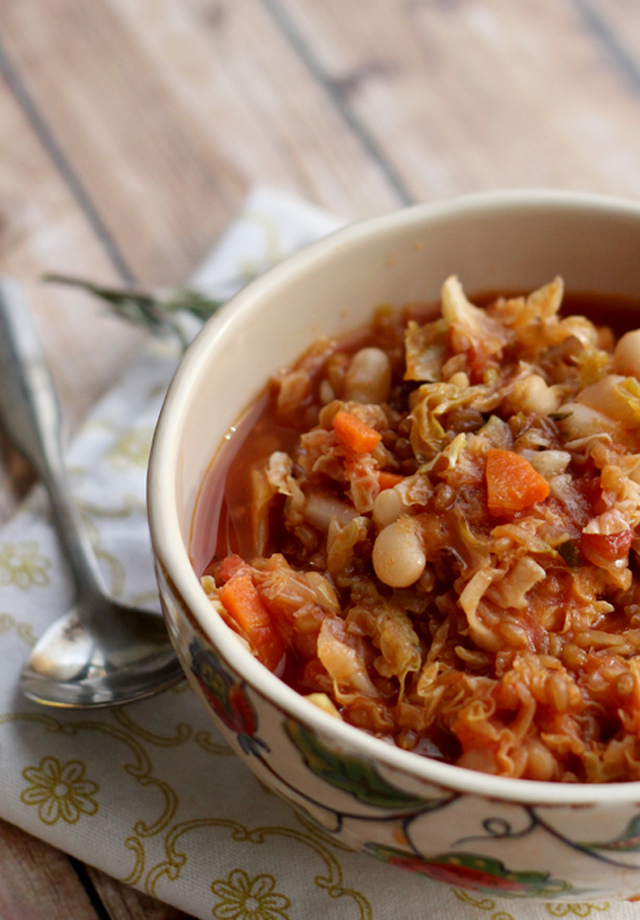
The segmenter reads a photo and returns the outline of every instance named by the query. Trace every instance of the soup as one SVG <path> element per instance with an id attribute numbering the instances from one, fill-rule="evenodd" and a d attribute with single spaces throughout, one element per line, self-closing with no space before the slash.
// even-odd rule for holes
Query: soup
<path id="1" fill-rule="evenodd" d="M 439 308 L 377 309 L 369 326 L 340 341 L 318 340 L 293 368 L 276 375 L 215 459 L 201 494 L 194 527 L 193 562 L 214 607 L 258 659 L 326 712 L 406 749 L 488 773 L 543 780 L 602 782 L 640 779 L 640 591 L 637 584 L 636 531 L 640 516 L 640 332 L 627 332 L 634 310 L 608 300 L 566 296 L 560 278 L 527 296 L 490 296 L 470 303 L 456 277 L 445 280 Z"/>

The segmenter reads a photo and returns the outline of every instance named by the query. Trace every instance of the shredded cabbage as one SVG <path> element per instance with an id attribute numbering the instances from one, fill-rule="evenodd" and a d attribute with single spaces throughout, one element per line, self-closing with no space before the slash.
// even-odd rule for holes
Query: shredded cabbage
<path id="1" fill-rule="evenodd" d="M 260 658 L 260 649 L 220 600 L 219 586 L 246 572 L 287 649 L 284 677 L 324 711 L 405 748 L 493 774 L 541 780 L 603 782 L 640 779 L 640 583 L 637 578 L 640 516 L 640 381 L 614 360 L 615 337 L 582 316 L 563 316 L 564 282 L 559 278 L 524 297 L 502 297 L 483 307 L 471 303 L 454 275 L 443 284 L 440 315 L 426 317 L 410 311 L 379 311 L 359 341 L 319 341 L 297 364 L 274 380 L 273 419 L 296 434 L 247 472 L 253 555 L 215 558 L 202 580 L 212 605 Z M 360 451 L 338 436 L 332 425 L 338 411 L 352 415 L 373 447 Z M 357 370 L 358 391 L 379 402 L 349 400 L 350 366 Z M 505 482 L 491 482 L 487 456 L 500 455 Z M 384 566 L 373 568 L 374 546 L 383 532 Z M 489 486 L 506 494 L 496 510 L 488 505 Z M 369 367 L 384 369 L 384 385 L 367 375 Z"/>

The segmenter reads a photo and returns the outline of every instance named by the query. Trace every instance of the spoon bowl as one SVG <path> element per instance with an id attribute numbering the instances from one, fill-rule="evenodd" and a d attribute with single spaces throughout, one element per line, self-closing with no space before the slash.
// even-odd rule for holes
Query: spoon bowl
<path id="1" fill-rule="evenodd" d="M 42 704 L 61 707 L 92 708 L 125 703 L 160 692 L 183 679 L 184 673 L 175 655 L 161 615 L 121 604 L 106 593 L 94 554 L 67 485 L 63 461 L 60 408 L 22 288 L 12 279 L 1 279 L 0 284 L 0 413 L 6 434 L 35 469 L 48 491 L 56 529 L 65 553 L 75 589 L 75 605 L 45 631 L 29 655 L 22 672 L 21 689 L 26 696 Z"/>
<path id="2" fill-rule="evenodd" d="M 95 622 L 87 623 L 87 610 L 77 605 L 55 621 L 40 638 L 25 662 L 21 678 L 21 690 L 28 698 L 46 705 L 71 708 L 91 708 L 127 702 L 154 694 L 172 686 L 183 677 L 182 669 L 178 670 L 173 650 L 168 644 L 165 626 L 160 616 L 114 602 L 105 597 L 95 601 L 90 614 L 100 616 L 109 629 L 100 629 Z"/>

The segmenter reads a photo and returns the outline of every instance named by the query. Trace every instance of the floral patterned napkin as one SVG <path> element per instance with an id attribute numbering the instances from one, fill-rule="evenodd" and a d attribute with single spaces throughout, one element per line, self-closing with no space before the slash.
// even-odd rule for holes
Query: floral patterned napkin
<path id="1" fill-rule="evenodd" d="M 371 857 L 348 851 L 299 817 L 285 803 L 262 787 L 230 751 L 185 683 L 157 697 L 121 708 L 87 712 L 57 711 L 27 702 L 18 690 L 19 671 L 30 646 L 52 620 L 66 610 L 72 600 L 65 567 L 49 520 L 46 496 L 39 486 L 0 536 L 0 816 L 107 873 L 199 918 L 234 920 L 369 920 L 401 917 L 405 920 L 532 920 L 547 917 L 593 917 L 640 918 L 640 905 L 536 902 L 498 898 L 499 889 L 481 892 L 455 887 L 375 862 Z M 145 512 L 145 471 L 152 430 L 178 356 L 174 350 L 153 342 L 115 388 L 96 407 L 67 454 L 74 494 L 91 531 L 106 581 L 114 594 L 131 603 L 158 608 Z M 280 192 L 258 188 L 193 281 L 222 295 L 232 292 L 232 280 L 257 271 L 338 225 L 335 218 Z"/>

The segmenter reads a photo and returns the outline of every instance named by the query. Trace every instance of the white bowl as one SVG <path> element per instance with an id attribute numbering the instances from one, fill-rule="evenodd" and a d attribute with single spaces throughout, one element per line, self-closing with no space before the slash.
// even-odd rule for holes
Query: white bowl
<path id="1" fill-rule="evenodd" d="M 417 206 L 348 227 L 309 247 L 250 284 L 208 322 L 186 354 L 169 389 L 154 439 L 149 472 L 149 513 L 161 598 L 171 638 L 192 685 L 237 752 L 264 782 L 346 844 L 443 881 L 497 895 L 567 899 L 640 897 L 640 849 L 634 845 L 635 822 L 640 822 L 640 782 L 599 785 L 546 783 L 492 776 L 431 760 L 389 745 L 323 713 L 262 666 L 213 611 L 194 570 L 192 554 L 197 551 L 199 564 L 212 547 L 191 548 L 194 510 L 210 464 L 230 430 L 277 369 L 291 364 L 319 334 L 339 334 L 361 324 L 377 305 L 437 301 L 444 278 L 457 273 L 468 292 L 532 290 L 562 274 L 568 291 L 606 294 L 640 299 L 640 204 L 589 195 L 518 191 L 477 195 L 438 205 Z"/>

